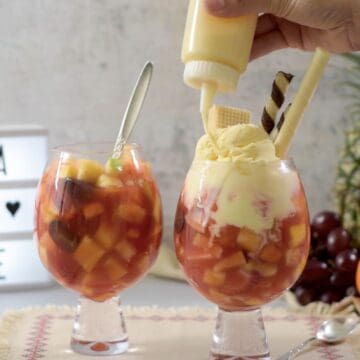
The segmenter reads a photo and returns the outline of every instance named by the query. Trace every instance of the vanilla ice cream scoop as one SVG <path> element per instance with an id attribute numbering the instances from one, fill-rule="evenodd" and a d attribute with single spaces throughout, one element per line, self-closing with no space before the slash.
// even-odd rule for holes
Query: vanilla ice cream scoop
<path id="1" fill-rule="evenodd" d="M 208 127 L 209 133 L 203 136 L 199 141 L 196 150 L 195 158 L 205 160 L 227 160 L 236 163 L 267 161 L 272 161 L 277 159 L 275 152 L 275 148 L 273 143 L 263 128 L 250 123 L 250 111 L 239 109 L 222 107 L 214 105 L 209 112 Z"/>

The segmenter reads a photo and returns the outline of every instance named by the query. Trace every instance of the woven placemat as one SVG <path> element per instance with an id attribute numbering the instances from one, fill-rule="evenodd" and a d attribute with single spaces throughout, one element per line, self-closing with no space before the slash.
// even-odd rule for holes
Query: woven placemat
<path id="1" fill-rule="evenodd" d="M 211 337 L 216 314 L 215 309 L 183 308 L 166 309 L 162 308 L 135 308 L 125 307 L 124 309 L 132 351 L 124 355 L 106 357 L 106 359 L 133 360 L 142 359 L 155 360 L 207 360 Z M 91 357 L 83 356 L 73 353 L 69 347 L 69 341 L 72 328 L 74 308 L 48 306 L 14 311 L 8 311 L 2 318 L 0 322 L 0 360 L 69 360 L 100 359 L 100 357 Z M 294 313 L 279 309 L 265 308 L 263 312 L 271 353 L 273 359 L 308 337 L 312 336 L 324 317 L 319 315 Z M 320 344 L 316 344 L 300 355 L 299 360 L 313 360 L 320 359 L 331 360 L 342 359 L 353 360 L 360 359 L 359 343 L 360 337 L 360 327 L 343 343 L 331 346 Z"/>

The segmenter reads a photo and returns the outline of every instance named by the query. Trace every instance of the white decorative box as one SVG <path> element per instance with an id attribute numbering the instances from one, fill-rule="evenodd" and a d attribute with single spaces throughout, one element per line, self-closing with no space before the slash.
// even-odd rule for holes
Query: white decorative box
<path id="1" fill-rule="evenodd" d="M 49 285 L 52 281 L 49 275 L 40 262 L 36 247 L 33 237 L 35 198 L 37 185 L 46 164 L 48 153 L 48 132 L 45 128 L 34 125 L 0 126 L 0 133 L 0 290 L 12 288 L 25 288 Z"/>

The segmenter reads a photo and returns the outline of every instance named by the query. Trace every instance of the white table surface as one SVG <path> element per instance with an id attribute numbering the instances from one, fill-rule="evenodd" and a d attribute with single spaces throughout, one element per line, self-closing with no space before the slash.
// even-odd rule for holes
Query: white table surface
<path id="1" fill-rule="evenodd" d="M 164 279 L 148 275 L 147 277 L 122 293 L 121 297 L 124 305 L 139 306 L 179 307 L 188 306 L 199 306 L 212 307 L 213 305 L 201 296 L 192 288 L 187 283 L 179 281 Z M 0 291 L 0 316 L 5 311 L 9 309 L 14 309 L 51 304 L 60 305 L 68 305 L 73 306 L 77 303 L 78 295 L 70 290 L 63 288 L 55 283 L 53 286 L 40 289 L 34 289 L 11 291 Z"/>

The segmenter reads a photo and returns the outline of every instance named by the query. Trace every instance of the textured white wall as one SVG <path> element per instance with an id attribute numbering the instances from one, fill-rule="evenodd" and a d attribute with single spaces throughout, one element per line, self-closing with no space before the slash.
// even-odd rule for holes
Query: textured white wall
<path id="1" fill-rule="evenodd" d="M 198 113 L 198 93 L 182 84 L 183 66 L 179 60 L 187 1 L 149 0 L 0 0 L 0 123 L 39 123 L 49 128 L 51 145 L 73 142 L 111 140 L 115 138 L 123 112 L 137 76 L 145 61 L 151 59 L 156 67 L 150 91 L 133 139 L 142 145 L 153 164 L 163 198 L 165 213 L 166 235 L 170 237 L 173 215 L 179 191 L 184 177 L 191 160 L 196 140 L 202 134 L 201 123 Z M 318 93 L 308 111 L 294 142 L 291 153 L 302 175 L 312 212 L 332 206 L 332 189 L 338 152 L 343 140 L 343 132 L 348 123 L 344 115 L 347 101 L 339 84 L 345 76 L 343 59 L 332 58 Z M 269 93 L 274 74 L 280 69 L 294 73 L 297 77 L 292 86 L 296 88 L 310 58 L 309 54 L 285 50 L 252 63 L 241 80 L 237 93 L 220 101 L 254 110 L 256 119 L 260 116 L 263 105 Z"/>

